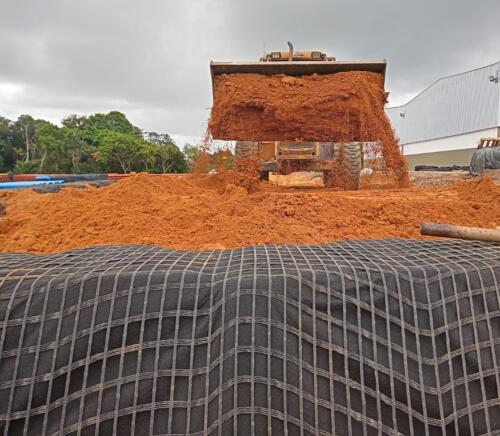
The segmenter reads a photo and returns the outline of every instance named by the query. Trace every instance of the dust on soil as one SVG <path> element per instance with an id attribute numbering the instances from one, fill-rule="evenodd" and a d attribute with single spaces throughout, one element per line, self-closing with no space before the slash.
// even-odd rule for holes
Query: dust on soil
<path id="1" fill-rule="evenodd" d="M 494 227 L 500 224 L 500 187 L 488 179 L 459 182 L 450 186 L 431 188 L 374 188 L 348 192 L 325 189 L 300 189 L 280 188 L 261 182 L 251 194 L 244 188 L 228 182 L 222 177 L 204 175 L 159 177 L 137 174 L 107 187 L 81 189 L 63 188 L 60 193 L 39 195 L 30 190 L 0 192 L 0 202 L 6 206 L 5 215 L 0 217 L 0 250 L 6 252 L 25 252 L 46 253 L 101 244 L 152 244 L 177 249 L 217 249 L 267 243 L 325 243 L 337 240 L 358 239 L 375 239 L 392 237 L 419 238 L 419 226 L 424 221 L 486 227 Z"/>
<path id="2" fill-rule="evenodd" d="M 387 173 L 395 175 L 400 186 L 408 185 L 408 177 L 406 161 L 401 155 L 393 130 L 384 110 L 387 94 L 384 89 L 384 82 L 382 74 L 370 72 L 343 72 L 334 74 L 293 77 L 281 75 L 235 74 L 217 76 L 214 80 L 214 102 L 209 123 L 209 130 L 214 138 L 226 140 L 281 141 L 289 140 L 294 141 L 345 142 L 355 141 L 366 142 L 379 141 L 371 151 L 374 156 L 383 155 L 382 169 Z"/>

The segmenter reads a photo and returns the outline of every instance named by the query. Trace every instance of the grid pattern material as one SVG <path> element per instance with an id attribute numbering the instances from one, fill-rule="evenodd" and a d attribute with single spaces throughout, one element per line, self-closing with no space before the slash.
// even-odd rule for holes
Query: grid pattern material
<path id="1" fill-rule="evenodd" d="M 0 254 L 0 430 L 5 434 L 73 434 L 77 435 L 174 434 L 216 435 L 239 434 L 325 434 L 376 435 L 492 434 L 500 431 L 500 245 L 460 241 L 383 240 L 379 241 L 355 241 L 325 245 L 271 245 L 201 252 L 172 251 L 151 246 L 109 246 L 70 251 L 54 255 Z"/>

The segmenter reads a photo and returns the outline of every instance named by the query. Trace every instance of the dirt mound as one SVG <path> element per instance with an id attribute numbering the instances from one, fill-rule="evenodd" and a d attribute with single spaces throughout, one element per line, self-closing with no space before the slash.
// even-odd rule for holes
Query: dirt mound
<path id="1" fill-rule="evenodd" d="M 406 237 L 419 238 L 419 225 L 425 221 L 475 226 L 494 227 L 500 224 L 500 209 L 496 200 L 500 195 L 500 187 L 486 180 L 466 182 L 451 186 L 432 189 L 411 188 L 401 189 L 372 189 L 353 192 L 334 191 L 326 189 L 308 190 L 277 188 L 267 183 L 260 184 L 254 193 L 212 175 L 172 176 L 152 176 L 138 174 L 108 187 L 80 189 L 65 188 L 59 193 L 41 195 L 29 190 L 0 192 L 0 203 L 5 204 L 5 215 L 0 216 L 0 250 L 45 253 L 73 248 L 105 244 L 152 244 L 179 249 L 214 249 L 266 243 L 317 243 L 349 239 L 375 239 L 391 237 Z"/>
<path id="2" fill-rule="evenodd" d="M 455 185 L 455 188 L 459 196 L 462 200 L 483 203 L 488 203 L 492 202 L 498 206 L 500 205 L 500 191 L 491 178 L 482 178 L 474 183 L 463 181 Z"/>
<path id="3" fill-rule="evenodd" d="M 384 107 L 387 97 L 384 87 L 382 74 L 368 72 L 346 72 L 337 74 L 301 76 L 296 78 L 282 75 L 234 74 L 217 76 L 214 81 L 214 102 L 209 123 L 209 130 L 214 138 L 229 140 L 248 140 L 261 141 L 278 140 L 336 142 L 345 142 L 354 141 L 367 142 L 380 141 L 370 152 L 377 157 L 383 156 L 382 169 L 397 176 L 400 186 L 408 183 L 407 165 L 401 154 L 390 123 L 384 112 Z"/>

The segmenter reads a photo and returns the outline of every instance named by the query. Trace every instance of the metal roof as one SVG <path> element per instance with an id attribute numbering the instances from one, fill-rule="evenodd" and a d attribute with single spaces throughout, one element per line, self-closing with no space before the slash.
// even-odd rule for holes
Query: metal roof
<path id="1" fill-rule="evenodd" d="M 494 81 L 490 81 L 490 77 L 500 77 L 500 62 L 488 66 L 439 79 L 430 86 L 404 105 L 387 108 L 387 114 L 402 144 L 426 141 L 495 127 L 499 125 L 500 83 Z"/>

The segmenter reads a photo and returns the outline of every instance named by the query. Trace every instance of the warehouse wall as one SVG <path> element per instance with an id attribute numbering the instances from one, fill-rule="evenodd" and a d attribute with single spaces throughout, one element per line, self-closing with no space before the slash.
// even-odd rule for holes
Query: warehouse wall
<path id="1" fill-rule="evenodd" d="M 500 136 L 500 128 L 492 128 L 460 135 L 403 145 L 402 151 L 408 162 L 409 169 L 413 170 L 416 165 L 424 165 L 447 166 L 458 165 L 462 166 L 469 165 L 472 154 L 479 143 L 480 138 L 485 137 L 495 137 Z"/>
<path id="2" fill-rule="evenodd" d="M 490 81 L 490 76 L 496 77 L 500 76 L 500 62 L 489 66 L 440 79 L 410 101 L 404 105 L 387 109 L 388 116 L 401 144 L 409 144 L 426 142 L 438 138 L 446 138 L 496 127 L 500 122 L 500 83 Z M 472 146 L 464 144 L 463 148 Z"/>
<path id="3" fill-rule="evenodd" d="M 479 143 L 480 138 L 485 137 L 496 137 L 498 134 L 498 127 L 480 130 L 468 133 L 418 142 L 402 144 L 402 151 L 404 155 L 412 155 L 425 153 L 440 152 L 450 150 L 458 150 L 472 148 L 476 148 Z"/>
<path id="4" fill-rule="evenodd" d="M 461 166 L 466 166 L 470 164 L 471 158 L 473 153 L 476 149 L 475 147 L 461 150 L 452 150 L 437 152 L 426 153 L 410 155 L 405 156 L 408 163 L 408 170 L 414 170 L 416 165 L 448 166 L 458 165 Z"/>

